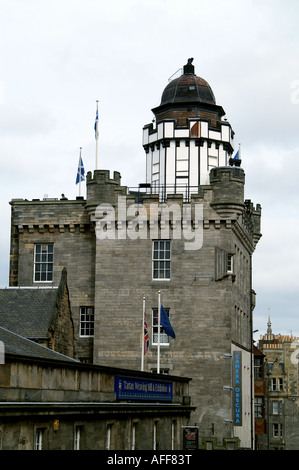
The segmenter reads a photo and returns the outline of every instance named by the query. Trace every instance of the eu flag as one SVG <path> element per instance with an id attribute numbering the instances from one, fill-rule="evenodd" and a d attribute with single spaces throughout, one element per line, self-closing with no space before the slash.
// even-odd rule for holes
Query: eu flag
<path id="1" fill-rule="evenodd" d="M 160 321 L 160 323 L 164 330 L 166 334 L 172 337 L 173 338 L 175 338 L 175 333 L 173 329 L 169 320 L 169 318 L 165 310 L 161 304 Z"/>

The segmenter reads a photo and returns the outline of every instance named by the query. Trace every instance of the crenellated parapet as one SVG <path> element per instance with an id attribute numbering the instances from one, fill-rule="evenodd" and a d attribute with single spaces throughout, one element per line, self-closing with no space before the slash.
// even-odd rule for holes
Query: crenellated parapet
<path id="1" fill-rule="evenodd" d="M 210 204 L 218 214 L 222 216 L 227 216 L 235 214 L 240 215 L 244 209 L 244 196 L 245 174 L 243 169 L 226 165 L 225 167 L 215 167 L 210 172 L 210 182 L 213 192 L 213 200 Z"/>
<path id="2" fill-rule="evenodd" d="M 126 195 L 127 188 L 121 186 L 121 177 L 120 172 L 114 171 L 112 179 L 110 176 L 110 170 L 95 170 L 92 175 L 92 172 L 88 172 L 86 178 L 86 189 L 87 193 L 86 204 L 86 209 L 88 213 L 94 212 L 97 205 L 104 203 L 114 204 L 117 203 L 118 195 Z"/>

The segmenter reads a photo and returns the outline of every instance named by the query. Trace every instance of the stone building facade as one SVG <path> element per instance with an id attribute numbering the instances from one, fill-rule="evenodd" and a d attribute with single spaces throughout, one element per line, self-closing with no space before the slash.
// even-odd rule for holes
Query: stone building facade
<path id="1" fill-rule="evenodd" d="M 267 433 L 267 419 L 266 412 L 267 390 L 267 385 L 266 381 L 264 363 L 265 355 L 254 345 L 254 398 L 255 436 L 255 450 L 263 450 L 265 443 L 265 436 Z"/>
<path id="2" fill-rule="evenodd" d="M 234 134 L 208 84 L 196 76 L 190 59 L 180 78 L 162 95 L 161 106 L 153 110 L 157 127 L 150 125 L 144 127 L 144 146 L 147 161 L 146 182 L 133 191 L 122 185 L 119 173 L 102 170 L 88 172 L 86 180 L 86 199 L 78 198 L 74 201 L 58 200 L 12 200 L 11 257 L 10 285 L 57 284 L 62 267 L 67 267 L 71 307 L 74 322 L 77 357 L 82 361 L 134 369 L 139 368 L 142 346 L 143 298 L 145 302 L 150 344 L 145 357 L 145 370 L 157 372 L 158 302 L 159 296 L 177 336 L 173 339 L 161 331 L 160 356 L 159 365 L 163 373 L 192 377 L 192 398 L 196 411 L 192 417 L 194 425 L 198 426 L 201 442 L 209 440 L 213 447 L 222 446 L 224 439 L 235 437 L 243 448 L 251 448 L 254 434 L 253 427 L 252 314 L 255 300 L 252 285 L 252 256 L 260 235 L 261 207 L 244 198 L 245 174 L 239 158 L 232 159 Z M 235 373 L 238 367 L 241 386 L 237 387 Z M 42 250 L 44 261 L 41 265 L 37 248 Z"/>
<path id="3" fill-rule="evenodd" d="M 189 386 L 190 379 L 181 377 L 158 377 L 148 373 L 115 368 L 84 364 L 35 343 L 0 327 L 0 340 L 5 346 L 5 361 L 0 366 L 0 450 L 170 450 L 183 450 L 183 428 L 188 426 L 192 409 L 190 405 Z M 119 394 L 119 383 L 135 386 L 137 391 L 142 387 L 143 393 L 132 393 L 132 386 L 126 396 Z M 158 391 L 153 392 L 153 386 Z"/>
<path id="4" fill-rule="evenodd" d="M 266 399 L 265 408 L 265 413 L 267 421 L 267 433 L 261 441 L 261 448 L 269 450 L 298 450 L 298 444 L 299 422 L 298 417 L 299 395 L 299 377 L 298 358 L 299 338 L 289 335 L 273 334 L 269 315 L 267 334 L 260 336 L 258 346 L 265 356 Z"/>

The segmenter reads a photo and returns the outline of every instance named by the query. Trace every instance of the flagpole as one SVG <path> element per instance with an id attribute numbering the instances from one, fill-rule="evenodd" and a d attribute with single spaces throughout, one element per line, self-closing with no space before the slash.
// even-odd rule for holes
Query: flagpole
<path id="1" fill-rule="evenodd" d="M 158 339 L 157 358 L 157 372 L 159 375 L 160 371 L 160 324 L 161 306 L 161 291 L 159 291 L 158 294 Z"/>
<path id="2" fill-rule="evenodd" d="M 144 338 L 145 320 L 145 296 L 143 299 L 143 310 L 142 327 L 142 347 L 141 364 L 141 371 L 144 371 Z"/>
<path id="3" fill-rule="evenodd" d="M 96 171 L 98 168 L 98 102 L 100 101 L 96 100 L 97 105 L 96 114 L 96 126 L 95 131 L 96 147 Z"/>

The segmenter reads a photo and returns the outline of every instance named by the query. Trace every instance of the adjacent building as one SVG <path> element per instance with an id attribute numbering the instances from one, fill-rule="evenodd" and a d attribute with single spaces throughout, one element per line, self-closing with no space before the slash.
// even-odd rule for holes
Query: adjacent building
<path id="1" fill-rule="evenodd" d="M 190 405 L 189 386 L 190 379 L 181 377 L 167 377 L 123 369 L 84 364 L 12 332 L 0 327 L 0 344 L 5 346 L 5 360 L 0 363 L 0 450 L 179 450 L 183 448 L 183 429 L 188 426 L 192 409 Z"/>
<path id="2" fill-rule="evenodd" d="M 267 433 L 260 442 L 264 449 L 275 450 L 298 450 L 299 422 L 298 417 L 299 395 L 299 379 L 298 358 L 299 338 L 289 335 L 273 334 L 271 322 L 269 314 L 267 333 L 261 336 L 258 345 L 259 350 L 265 355 L 264 364 L 265 364 L 266 394 L 265 411 L 267 422 Z"/>
<path id="3" fill-rule="evenodd" d="M 265 369 L 264 364 L 265 356 L 254 344 L 254 414 L 255 422 L 254 420 L 255 443 L 255 450 L 263 450 L 265 445 L 265 436 L 267 432 L 267 415 L 266 411 L 267 391 L 267 381 L 265 373 Z"/>
<path id="4" fill-rule="evenodd" d="M 59 285 L 45 286 L 13 287 L 0 289 L 0 326 L 6 329 L 58 352 L 72 358 L 76 355 L 74 348 L 74 328 L 70 304 L 67 280 L 67 273 L 65 267 L 61 273 Z"/>
<path id="5" fill-rule="evenodd" d="M 256 298 L 252 284 L 253 254 L 260 235 L 261 206 L 244 197 L 245 174 L 239 153 L 234 158 L 234 132 L 226 119 L 224 109 L 217 104 L 210 85 L 196 73 L 190 58 L 180 77 L 170 82 L 163 91 L 160 106 L 153 109 L 154 122 L 144 126 L 143 133 L 146 166 L 145 179 L 133 188 L 124 187 L 118 171 L 99 170 L 89 171 L 86 178 L 86 198 L 79 197 L 75 200 L 55 199 L 32 200 L 12 199 L 10 286 L 51 286 L 59 284 L 62 268 L 67 267 L 69 296 L 74 326 L 76 358 L 82 362 L 138 370 L 141 366 L 141 353 L 143 346 L 144 305 L 150 344 L 144 359 L 144 371 L 191 378 L 190 391 L 194 408 L 190 424 L 198 428 L 199 446 L 222 448 L 227 439 L 242 448 L 253 448 L 254 434 L 254 415 L 252 316 Z M 158 322 L 160 300 L 175 332 L 175 338 L 168 335 Z"/>

